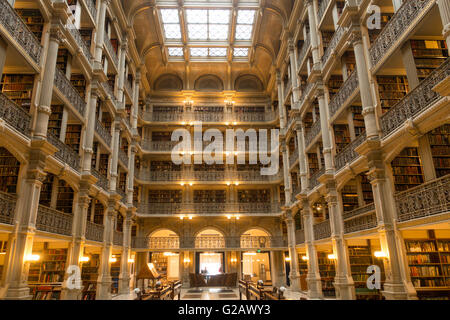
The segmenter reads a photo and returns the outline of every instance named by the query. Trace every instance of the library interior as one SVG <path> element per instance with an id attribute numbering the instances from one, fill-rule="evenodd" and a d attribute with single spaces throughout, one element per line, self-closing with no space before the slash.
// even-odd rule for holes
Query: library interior
<path id="1" fill-rule="evenodd" d="M 0 300 L 450 300 L 450 0 L 0 0 Z M 195 128 L 199 122 L 203 133 L 241 132 L 246 143 L 211 149 L 218 135 L 196 139 Z M 261 174 L 267 163 L 250 159 L 262 159 L 260 141 L 266 140 L 279 161 L 276 174 Z M 174 131 L 192 132 L 191 151 L 177 154 L 184 161 L 174 162 Z M 212 164 L 194 159 L 209 151 L 217 161 Z"/>

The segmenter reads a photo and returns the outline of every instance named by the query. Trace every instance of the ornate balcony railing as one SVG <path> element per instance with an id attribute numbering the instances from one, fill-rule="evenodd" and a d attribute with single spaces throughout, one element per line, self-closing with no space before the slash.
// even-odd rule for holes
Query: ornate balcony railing
<path id="1" fill-rule="evenodd" d="M 318 178 L 324 174 L 325 172 L 325 167 L 322 167 L 321 169 L 317 171 L 313 174 L 311 176 L 309 181 L 310 187 L 310 189 L 314 189 L 315 187 L 319 185 L 319 183 Z"/>
<path id="2" fill-rule="evenodd" d="M 141 111 L 141 118 L 145 121 L 165 122 L 169 122 L 182 121 L 184 118 L 184 113 L 182 112 L 147 112 L 143 111 L 142 113 Z"/>
<path id="3" fill-rule="evenodd" d="M 39 41 L 24 22 L 20 16 L 16 12 L 14 8 L 6 1 L 2 0 L 0 3 L 0 26 L 10 34 L 11 38 L 15 40 L 37 65 L 40 65 L 42 51 L 42 47 Z"/>
<path id="4" fill-rule="evenodd" d="M 310 82 L 303 88 L 301 97 L 300 98 L 300 105 L 299 103 L 300 107 L 304 102 L 307 96 L 309 95 L 315 84 L 314 82 Z"/>
<path id="5" fill-rule="evenodd" d="M 160 215 L 179 214 L 182 212 L 182 203 L 150 203 L 146 204 L 140 204 L 138 209 L 139 213 L 144 214 L 156 214 Z"/>
<path id="6" fill-rule="evenodd" d="M 292 153 L 290 155 L 289 160 L 289 164 L 291 168 L 294 164 L 294 163 L 298 161 L 299 157 L 299 153 L 298 149 L 294 149 Z"/>
<path id="7" fill-rule="evenodd" d="M 224 121 L 224 115 L 226 115 L 222 112 L 193 112 L 193 118 L 195 121 L 212 122 L 219 122 Z"/>
<path id="8" fill-rule="evenodd" d="M 30 130 L 31 116 L 27 112 L 17 105 L 15 103 L 2 93 L 0 93 L 0 118 L 4 119 L 7 123 L 20 132 L 25 135 L 29 137 L 30 135 Z"/>
<path id="9" fill-rule="evenodd" d="M 41 205 L 39 205 L 38 210 L 36 221 L 36 228 L 41 231 L 57 234 L 70 236 L 72 233 L 72 229 L 73 215 L 59 211 L 58 210 Z"/>
<path id="10" fill-rule="evenodd" d="M 70 33 L 81 49 L 86 58 L 89 62 L 91 64 L 92 64 L 93 58 L 89 49 L 90 45 L 86 44 L 85 40 L 82 37 L 79 31 L 73 24 L 69 22 L 68 25 L 68 29 Z"/>
<path id="11" fill-rule="evenodd" d="M 347 29 L 343 27 L 339 27 L 333 35 L 323 56 L 322 57 L 322 65 L 325 66 L 332 54 L 333 50 L 335 50 L 340 41 L 341 41 L 347 30 Z"/>
<path id="12" fill-rule="evenodd" d="M 113 244 L 118 246 L 122 246 L 123 244 L 123 233 L 115 230 L 113 233 Z"/>
<path id="13" fill-rule="evenodd" d="M 319 120 L 317 120 L 311 127 L 305 136 L 305 144 L 306 148 L 308 148 L 314 139 L 318 136 L 321 131 L 321 124 Z"/>
<path id="14" fill-rule="evenodd" d="M 113 47 L 111 42 L 106 33 L 105 34 L 104 39 L 104 43 L 107 50 L 115 66 L 118 67 L 118 58 L 116 53 Z"/>
<path id="15" fill-rule="evenodd" d="M 314 225 L 313 227 L 314 233 L 314 239 L 317 240 L 329 238 L 331 235 L 331 233 L 330 220 L 326 220 L 324 221 Z"/>
<path id="16" fill-rule="evenodd" d="M 126 192 L 119 187 L 117 188 L 116 189 L 116 193 L 120 195 L 123 203 L 126 203 L 127 197 Z"/>
<path id="17" fill-rule="evenodd" d="M 305 237 L 304 230 L 296 230 L 296 243 L 297 245 L 305 243 Z"/>
<path id="18" fill-rule="evenodd" d="M 112 137 L 110 133 L 97 119 L 95 126 L 95 130 L 103 140 L 108 146 L 111 146 L 112 138 Z"/>
<path id="19" fill-rule="evenodd" d="M 283 178 L 283 174 L 281 170 L 277 174 L 273 175 L 261 175 L 261 172 L 256 170 L 251 170 L 253 171 L 234 171 L 230 172 L 230 177 L 229 175 L 230 180 L 234 180 L 234 178 L 239 181 L 268 181 L 266 182 L 273 181 L 278 181 Z"/>
<path id="20" fill-rule="evenodd" d="M 138 212 L 142 214 L 160 215 L 181 214 L 222 214 L 226 213 L 233 214 L 277 214 L 281 212 L 280 203 L 149 203 L 147 204 L 141 204 L 139 207 Z"/>
<path id="21" fill-rule="evenodd" d="M 109 190 L 108 185 L 108 179 L 94 168 L 91 168 L 91 171 L 92 175 L 98 179 L 96 183 L 96 185 L 100 187 L 104 190 L 107 191 Z"/>
<path id="22" fill-rule="evenodd" d="M 406 120 L 413 119 L 419 114 L 432 106 L 434 102 L 438 101 L 442 97 L 432 89 L 432 88 L 442 81 L 447 77 L 450 76 L 450 58 L 448 58 L 440 67 L 435 70 L 413 90 L 381 117 L 381 126 L 384 137 L 388 136 L 403 125 Z"/>
<path id="23" fill-rule="evenodd" d="M 175 181 L 179 181 L 183 179 L 183 176 L 182 171 L 173 171 L 175 170 L 167 171 L 152 171 L 150 172 L 142 170 L 136 170 L 135 168 L 135 177 L 140 180 L 145 181 L 158 182 Z"/>
<path id="24" fill-rule="evenodd" d="M 17 204 L 17 196 L 14 194 L 9 194 L 4 192 L 0 192 L 0 223 L 8 224 L 12 225 L 14 221 L 16 202 Z"/>
<path id="25" fill-rule="evenodd" d="M 53 134 L 49 132 L 47 134 L 47 140 L 52 144 L 60 150 L 55 153 L 55 157 L 62 161 L 62 162 L 67 164 L 76 171 L 79 171 L 80 165 L 80 158 L 78 154 L 71 148 L 67 145 L 61 141 Z"/>
<path id="26" fill-rule="evenodd" d="M 362 144 L 366 139 L 366 133 L 364 132 L 353 141 L 346 146 L 345 145 L 344 149 L 335 156 L 335 167 L 336 171 L 338 171 L 343 168 L 346 164 L 349 164 L 359 157 L 359 155 L 355 150 L 355 148 Z"/>
<path id="27" fill-rule="evenodd" d="M 141 145 L 145 150 L 153 152 L 171 152 L 173 149 L 179 142 L 169 141 L 154 141 L 142 140 Z"/>
<path id="28" fill-rule="evenodd" d="M 88 221 L 87 221 L 86 225 L 86 229 L 85 236 L 87 240 L 102 242 L 103 240 L 104 226 L 102 225 L 96 224 L 92 222 Z"/>
<path id="29" fill-rule="evenodd" d="M 359 231 L 372 229 L 377 227 L 377 219 L 375 211 L 375 207 L 373 203 L 362 207 L 361 207 L 344 214 L 343 216 L 344 224 L 344 229 L 345 233 L 350 233 Z"/>
<path id="30" fill-rule="evenodd" d="M 301 65 L 301 64 L 305 58 L 307 52 L 311 44 L 311 41 L 310 34 L 308 33 L 298 54 L 298 61 L 297 65 L 300 69 Z"/>
<path id="31" fill-rule="evenodd" d="M 149 237 L 147 240 L 147 244 L 148 248 L 153 249 L 163 249 L 161 248 L 168 249 L 178 249 L 180 246 L 180 242 L 179 237 Z"/>
<path id="32" fill-rule="evenodd" d="M 285 100 L 288 96 L 289 91 L 291 90 L 292 84 L 291 80 L 289 79 L 287 83 L 284 84 L 284 98 Z"/>
<path id="33" fill-rule="evenodd" d="M 318 14 L 318 24 L 321 21 L 327 9 L 330 2 L 330 0 L 322 0 L 319 5 L 318 11 L 317 16 Z"/>
<path id="34" fill-rule="evenodd" d="M 121 148 L 118 153 L 118 158 L 125 166 L 126 167 L 128 168 L 128 164 L 129 160 L 127 155 Z"/>
<path id="35" fill-rule="evenodd" d="M 87 8 L 94 20 L 95 21 L 97 14 L 97 10 L 95 5 L 93 1 L 94 0 L 83 0 L 86 5 Z"/>
<path id="36" fill-rule="evenodd" d="M 301 191 L 301 186 L 296 184 L 293 184 L 292 187 L 292 196 L 294 197 L 300 193 Z"/>
<path id="37" fill-rule="evenodd" d="M 126 90 L 129 94 L 131 97 L 133 93 L 132 88 L 129 82 L 129 81 L 126 80 L 124 84 L 125 91 Z"/>
<path id="38" fill-rule="evenodd" d="M 260 122 L 273 121 L 278 118 L 277 117 L 278 113 L 273 111 L 269 111 L 265 112 L 235 112 L 233 115 L 233 121 L 244 122 Z"/>
<path id="39" fill-rule="evenodd" d="M 401 41 L 403 35 L 411 30 L 409 27 L 416 19 L 418 17 L 425 12 L 425 8 L 435 2 L 434 0 L 415 0 L 413 1 L 404 1 L 402 6 L 400 7 L 375 40 L 369 51 L 370 59 L 372 68 L 376 66 L 382 60 L 397 41 Z"/>
<path id="40" fill-rule="evenodd" d="M 85 102 L 78 92 L 60 69 L 56 68 L 55 72 L 54 85 L 69 102 L 80 114 L 80 115 L 84 117 L 86 106 Z"/>
<path id="41" fill-rule="evenodd" d="M 195 248 L 200 248 L 205 249 L 212 248 L 225 248 L 225 238 L 222 236 L 199 236 L 195 238 Z"/>
<path id="42" fill-rule="evenodd" d="M 396 194 L 395 195 L 395 201 L 397 209 L 397 218 L 399 222 L 401 222 L 448 212 L 450 211 L 450 175 L 446 175 L 446 176 Z"/>
<path id="43" fill-rule="evenodd" d="M 339 90 L 333 97 L 330 102 L 329 108 L 330 116 L 331 118 L 336 114 L 338 110 L 344 107 L 348 99 L 353 96 L 359 85 L 357 71 L 355 69 Z"/>
<path id="44" fill-rule="evenodd" d="M 187 173 L 187 177 L 189 180 L 198 181 L 223 181 L 225 178 L 225 171 L 191 171 Z"/>
<path id="45" fill-rule="evenodd" d="M 119 102 L 116 97 L 113 90 L 109 84 L 108 82 L 103 82 L 102 85 L 105 91 L 109 96 L 111 100 L 115 107 L 115 108 L 119 108 Z"/>

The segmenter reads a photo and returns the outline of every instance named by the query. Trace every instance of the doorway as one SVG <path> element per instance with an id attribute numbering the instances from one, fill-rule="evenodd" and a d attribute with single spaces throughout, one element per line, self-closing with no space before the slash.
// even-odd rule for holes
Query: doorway
<path id="1" fill-rule="evenodd" d="M 271 268 L 270 263 L 269 252 L 243 252 L 241 257 L 242 265 L 242 278 L 245 280 L 255 281 L 262 280 L 265 282 L 271 282 Z"/>

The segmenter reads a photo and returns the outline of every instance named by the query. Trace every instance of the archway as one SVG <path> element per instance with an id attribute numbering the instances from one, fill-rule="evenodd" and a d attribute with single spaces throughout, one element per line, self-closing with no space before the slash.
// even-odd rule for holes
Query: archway
<path id="1" fill-rule="evenodd" d="M 252 228 L 247 231 L 241 235 L 240 240 L 241 249 L 242 248 L 270 248 L 271 246 L 271 239 L 269 234 L 265 231 L 261 229 L 257 228 Z"/>
<path id="2" fill-rule="evenodd" d="M 225 248 L 225 238 L 223 234 L 221 232 L 217 230 L 212 228 L 208 228 L 203 230 L 198 233 L 197 234 L 195 238 L 195 248 L 208 249 L 214 249 Z"/>
<path id="3" fill-rule="evenodd" d="M 149 235 L 148 240 L 148 248 L 153 249 L 179 249 L 180 243 L 178 235 L 172 231 L 168 229 L 160 229 L 155 231 Z"/>

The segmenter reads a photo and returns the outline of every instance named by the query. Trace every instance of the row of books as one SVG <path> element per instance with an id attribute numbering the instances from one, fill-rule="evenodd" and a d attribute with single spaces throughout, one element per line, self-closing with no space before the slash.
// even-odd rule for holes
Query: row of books
<path id="1" fill-rule="evenodd" d="M 417 166 L 414 166 L 410 167 L 393 167 L 393 174 L 398 175 L 413 174 L 420 175 L 422 174 L 421 169 L 421 168 Z"/>
<path id="2" fill-rule="evenodd" d="M 399 176 L 395 176 L 394 179 L 396 184 L 422 184 L 423 182 L 423 177 L 422 175 L 412 176 L 405 176 L 401 175 Z"/>
<path id="3" fill-rule="evenodd" d="M 410 264 L 418 264 L 435 263 L 439 263 L 439 258 L 438 260 L 437 256 L 433 256 L 428 254 L 415 254 L 413 255 L 409 255 L 407 256 L 409 265 Z"/>
<path id="4" fill-rule="evenodd" d="M 418 288 L 435 287 L 446 287 L 450 286 L 450 279 L 447 279 L 437 278 L 435 279 L 412 279 L 412 284 L 413 282 L 414 287 Z"/>
<path id="5" fill-rule="evenodd" d="M 443 145 L 448 146 L 450 143 L 450 133 L 441 134 L 429 134 L 429 141 L 431 145 Z"/>
<path id="6" fill-rule="evenodd" d="M 440 269 L 438 266 L 410 266 L 410 273 L 412 277 L 437 277 L 441 276 Z"/>
<path id="7" fill-rule="evenodd" d="M 407 251 L 412 252 L 433 252 L 437 251 L 436 246 L 434 241 L 406 241 L 406 243 L 405 243 Z"/>

